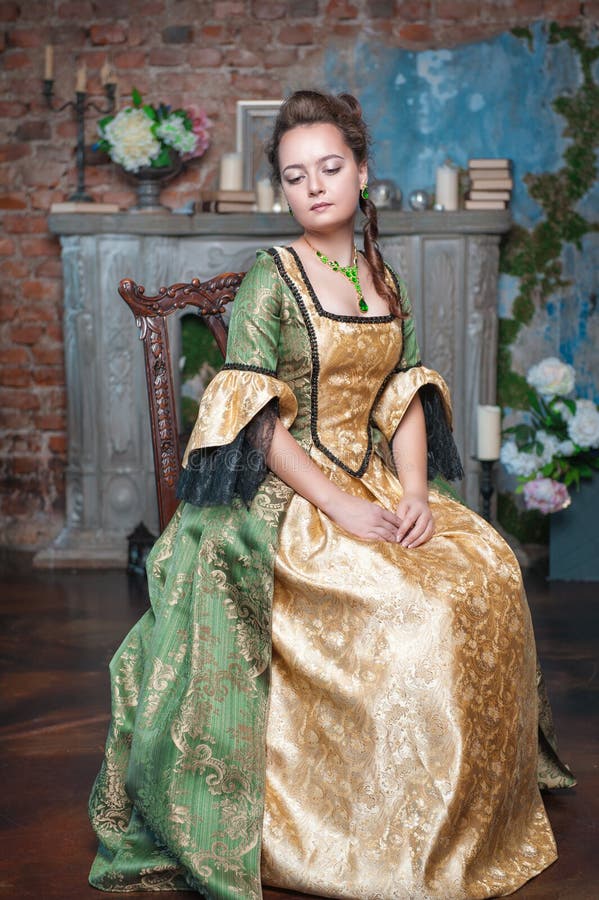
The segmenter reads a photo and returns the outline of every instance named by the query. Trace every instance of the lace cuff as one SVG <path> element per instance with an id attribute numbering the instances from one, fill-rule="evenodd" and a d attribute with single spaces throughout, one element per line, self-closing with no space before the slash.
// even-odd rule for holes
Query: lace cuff
<path id="1" fill-rule="evenodd" d="M 440 395 L 437 389 L 431 385 L 425 385 L 419 391 L 424 413 L 427 439 L 427 455 L 428 479 L 433 481 L 439 474 L 450 481 L 459 480 L 464 477 L 464 471 L 457 447 L 448 423 Z"/>
<path id="2" fill-rule="evenodd" d="M 213 447 L 204 447 L 190 451 L 178 482 L 177 498 L 198 506 L 230 505 L 234 497 L 239 497 L 245 505 L 249 506 L 268 472 L 266 461 L 279 411 L 279 398 L 272 398 L 238 433 L 231 443 Z"/>

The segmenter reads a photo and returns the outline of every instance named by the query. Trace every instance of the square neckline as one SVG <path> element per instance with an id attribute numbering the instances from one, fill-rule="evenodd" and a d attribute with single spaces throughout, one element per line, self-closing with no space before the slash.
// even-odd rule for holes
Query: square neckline
<path id="1" fill-rule="evenodd" d="M 347 315 L 334 313 L 328 310 L 323 307 L 305 270 L 302 262 L 296 250 L 290 246 L 286 246 L 285 249 L 293 256 L 305 284 L 319 316 L 337 321 L 355 323 L 372 323 L 376 324 L 385 323 L 390 323 L 399 318 L 391 313 L 385 315 L 369 316 Z"/>

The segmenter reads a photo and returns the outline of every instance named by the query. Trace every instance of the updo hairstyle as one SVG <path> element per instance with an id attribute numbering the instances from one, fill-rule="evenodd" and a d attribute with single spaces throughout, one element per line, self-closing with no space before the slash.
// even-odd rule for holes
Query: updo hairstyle
<path id="1" fill-rule="evenodd" d="M 344 93 L 337 96 L 310 90 L 302 90 L 294 93 L 283 102 L 275 123 L 272 136 L 266 151 L 275 182 L 281 184 L 281 176 L 278 155 L 279 145 L 283 135 L 297 126 L 325 123 L 334 125 L 340 130 L 358 165 L 368 160 L 370 139 L 366 124 L 363 119 L 360 104 L 352 94 Z M 365 255 L 370 267 L 375 288 L 378 294 L 386 300 L 392 313 L 404 318 L 396 293 L 386 280 L 384 263 L 378 245 L 378 224 L 376 207 L 370 199 L 364 199 L 360 193 L 359 206 L 365 217 L 363 229 Z"/>

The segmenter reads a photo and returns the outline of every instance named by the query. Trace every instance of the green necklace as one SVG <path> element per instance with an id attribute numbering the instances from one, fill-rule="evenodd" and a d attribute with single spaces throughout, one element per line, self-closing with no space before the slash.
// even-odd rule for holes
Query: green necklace
<path id="1" fill-rule="evenodd" d="M 319 259 L 333 270 L 341 273 L 353 284 L 357 294 L 359 309 L 363 312 L 367 312 L 369 308 L 364 298 L 358 275 L 358 252 L 356 246 L 353 247 L 353 260 L 352 264 L 344 267 L 337 261 L 329 258 L 313 246 L 304 235 L 304 239 L 308 245 L 316 254 Z"/>

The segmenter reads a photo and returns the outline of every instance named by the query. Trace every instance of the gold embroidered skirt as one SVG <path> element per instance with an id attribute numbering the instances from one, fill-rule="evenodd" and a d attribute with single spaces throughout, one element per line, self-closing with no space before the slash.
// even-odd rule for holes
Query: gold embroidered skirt
<path id="1" fill-rule="evenodd" d="M 262 867 L 264 883 L 327 897 L 373 900 L 470 900 L 509 894 L 556 859 L 556 848 L 537 785 L 537 703 L 534 638 L 519 567 L 509 547 L 485 521 L 453 500 L 431 491 L 437 533 L 425 546 L 409 551 L 393 543 L 359 541 L 342 531 L 300 496 L 294 496 L 281 528 L 274 596 L 272 681 L 267 739 L 267 775 Z M 332 476 L 357 493 L 390 506 L 401 497 L 399 483 L 375 455 L 361 481 L 335 470 Z M 328 469 L 327 460 L 313 449 L 318 464 Z"/>

